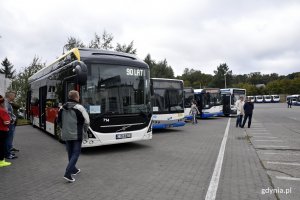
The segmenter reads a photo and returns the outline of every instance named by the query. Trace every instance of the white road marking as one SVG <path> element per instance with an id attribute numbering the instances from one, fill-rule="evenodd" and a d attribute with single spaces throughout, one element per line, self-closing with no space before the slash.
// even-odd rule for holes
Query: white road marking
<path id="1" fill-rule="evenodd" d="M 282 153 L 268 152 L 262 152 L 262 154 L 273 155 L 288 155 L 286 156 L 290 155 L 295 156 L 300 156 L 300 154 L 288 153 Z"/>
<path id="2" fill-rule="evenodd" d="M 255 140 L 253 141 L 260 142 L 264 142 L 262 141 L 266 142 L 264 141 L 271 142 L 284 142 L 281 140 Z"/>
<path id="3" fill-rule="evenodd" d="M 220 177 L 221 173 L 223 160 L 225 151 L 226 144 L 228 136 L 229 131 L 230 123 L 231 118 L 229 118 L 225 131 L 222 141 L 218 156 L 218 158 L 217 158 L 214 170 L 206 195 L 205 200 L 215 200 L 219 182 Z"/>
<path id="4" fill-rule="evenodd" d="M 291 177 L 277 176 L 275 177 L 278 179 L 287 180 L 300 181 L 300 178 Z"/>
<path id="5" fill-rule="evenodd" d="M 267 164 L 273 164 L 277 165 L 275 164 L 280 165 L 287 165 L 296 166 L 300 166 L 300 163 L 293 163 L 279 162 L 268 161 Z"/>
<path id="6" fill-rule="evenodd" d="M 256 136 L 256 135 L 252 137 L 257 138 L 259 137 L 260 138 L 266 138 L 275 139 L 279 137 L 267 136 Z"/>
<path id="7" fill-rule="evenodd" d="M 276 148 L 287 148 L 290 146 L 282 146 L 268 145 L 263 145 L 255 148 L 265 148 L 269 147 Z"/>

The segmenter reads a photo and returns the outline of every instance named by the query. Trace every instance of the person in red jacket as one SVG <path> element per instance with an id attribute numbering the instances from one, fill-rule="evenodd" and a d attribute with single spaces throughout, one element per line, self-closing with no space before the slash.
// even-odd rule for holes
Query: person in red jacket
<path id="1" fill-rule="evenodd" d="M 4 98 L 0 95 L 0 167 L 3 167 L 11 165 L 11 163 L 10 162 L 6 162 L 4 158 L 5 158 L 6 145 L 5 142 L 8 134 L 10 122 L 10 117 L 6 109 L 5 108 Z"/>

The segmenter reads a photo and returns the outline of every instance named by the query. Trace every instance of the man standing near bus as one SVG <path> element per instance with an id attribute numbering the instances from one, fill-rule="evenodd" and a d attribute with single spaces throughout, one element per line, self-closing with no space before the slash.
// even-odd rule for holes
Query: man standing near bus
<path id="1" fill-rule="evenodd" d="M 253 111 L 254 109 L 254 105 L 250 100 L 248 97 L 245 102 L 244 107 L 243 106 L 245 114 L 242 126 L 243 129 L 244 127 L 244 126 L 248 118 L 249 118 L 248 123 L 248 128 L 250 128 L 251 124 Z"/>
<path id="2" fill-rule="evenodd" d="M 236 106 L 237 114 L 236 127 L 242 127 L 242 123 L 244 112 L 244 107 L 243 109 L 244 104 L 244 100 L 243 96 L 240 96 L 239 100 L 237 100 L 235 106 Z"/>
<path id="3" fill-rule="evenodd" d="M 81 150 L 82 141 L 86 134 L 89 126 L 90 121 L 89 116 L 85 109 L 79 102 L 79 94 L 76 90 L 71 90 L 68 95 L 68 101 L 59 110 L 57 123 L 61 129 L 61 137 L 66 143 L 66 147 L 68 155 L 68 160 L 69 162 L 66 168 L 65 174 L 63 178 L 70 182 L 74 182 L 75 180 L 71 175 L 76 175 L 81 172 L 76 166 Z"/>
<path id="4" fill-rule="evenodd" d="M 13 141 L 15 133 L 16 119 L 17 119 L 15 114 L 14 113 L 13 107 L 12 105 L 15 99 L 16 95 L 16 93 L 12 91 L 8 91 L 5 95 L 5 107 L 10 117 L 10 121 L 9 130 L 6 140 L 6 153 L 5 157 L 8 159 L 14 159 L 18 157 L 13 153 L 20 151 L 19 150 L 14 148 L 13 145 Z"/>

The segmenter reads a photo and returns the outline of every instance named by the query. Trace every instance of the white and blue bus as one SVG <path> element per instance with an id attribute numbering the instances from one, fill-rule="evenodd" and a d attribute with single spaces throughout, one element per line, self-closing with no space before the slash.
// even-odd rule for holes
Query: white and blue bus
<path id="1" fill-rule="evenodd" d="M 185 120 L 192 120 L 193 118 L 193 117 L 190 113 L 192 101 L 194 100 L 194 92 L 193 88 L 189 87 L 185 87 L 187 88 L 184 88 L 184 110 Z"/>
<path id="2" fill-rule="evenodd" d="M 198 116 L 201 118 L 207 118 L 219 116 L 223 116 L 223 107 L 222 103 L 221 92 L 219 88 L 207 88 L 205 89 L 194 89 L 194 96 L 200 113 Z"/>
<path id="3" fill-rule="evenodd" d="M 225 89 L 221 89 L 221 92 L 223 104 L 223 112 L 225 116 L 236 116 L 237 114 L 237 110 L 235 106 L 236 101 L 241 97 L 243 97 L 245 100 L 246 94 L 246 89 L 236 88 L 227 88 Z"/>
<path id="4" fill-rule="evenodd" d="M 153 112 L 153 129 L 163 129 L 171 127 L 177 127 L 185 125 L 184 114 L 184 102 L 183 81 L 181 80 L 175 79 L 155 78 L 151 78 L 152 96 L 151 100 Z"/>
<path id="5" fill-rule="evenodd" d="M 299 106 L 300 106 L 300 95 L 298 94 L 293 94 L 295 95 L 290 95 L 286 97 L 286 101 L 289 101 L 290 98 L 292 102 L 292 105 Z"/>

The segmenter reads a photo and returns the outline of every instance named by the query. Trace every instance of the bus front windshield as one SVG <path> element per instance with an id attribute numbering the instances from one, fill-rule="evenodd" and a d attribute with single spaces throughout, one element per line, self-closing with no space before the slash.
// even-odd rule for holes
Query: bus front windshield
<path id="1" fill-rule="evenodd" d="M 198 106 L 202 107 L 200 108 L 203 109 L 208 109 L 212 107 L 213 106 L 217 106 L 222 105 L 221 93 L 219 92 L 203 92 L 205 93 L 195 94 L 195 98 L 197 102 Z"/>
<path id="2" fill-rule="evenodd" d="M 183 86 L 181 82 L 175 82 L 159 81 L 155 81 L 154 79 L 153 84 L 154 92 L 152 100 L 153 112 L 160 113 L 180 113 L 184 112 L 183 103 L 184 99 L 183 94 Z"/>
<path id="3" fill-rule="evenodd" d="M 149 69 L 118 65 L 98 64 L 90 64 L 88 67 L 88 76 L 86 85 L 81 87 L 81 98 L 83 106 L 85 107 L 90 114 L 134 114 L 150 112 L 151 111 L 150 100 L 150 88 Z"/>
<path id="4" fill-rule="evenodd" d="M 186 108 L 190 108 L 191 106 L 191 104 L 194 99 L 194 93 L 191 91 L 185 90 L 184 94 L 185 96 L 184 103 L 184 107 Z"/>
<path id="5" fill-rule="evenodd" d="M 233 102 L 232 100 L 232 105 L 234 105 L 237 100 L 239 100 L 240 97 L 243 97 L 245 100 L 246 91 L 244 90 L 233 90 L 233 99 L 232 97 Z"/>

